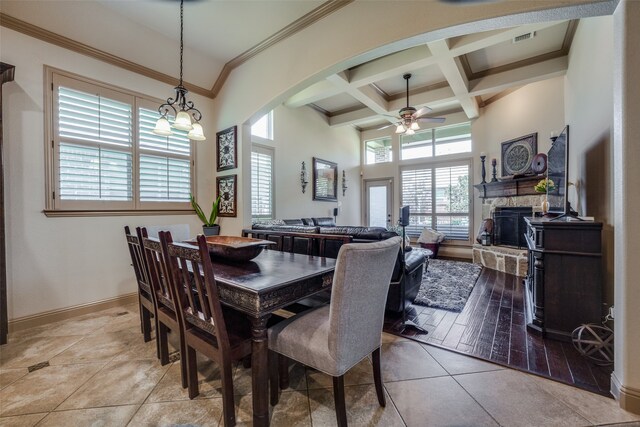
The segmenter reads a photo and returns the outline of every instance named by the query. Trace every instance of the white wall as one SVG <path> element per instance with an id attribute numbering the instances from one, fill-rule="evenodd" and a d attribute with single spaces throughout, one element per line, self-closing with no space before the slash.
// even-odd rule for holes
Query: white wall
<path id="1" fill-rule="evenodd" d="M 330 128 L 321 114 L 308 107 L 293 109 L 281 105 L 274 110 L 274 143 L 262 143 L 275 148 L 275 173 L 276 179 L 275 190 L 276 202 L 275 213 L 276 218 L 326 217 L 333 216 L 333 209 L 340 203 L 337 223 L 341 225 L 358 225 L 360 221 L 360 133 L 353 127 Z M 312 171 L 313 157 L 337 163 L 338 167 L 338 202 L 313 201 L 313 175 Z M 300 182 L 301 161 L 304 161 L 309 175 L 309 182 L 303 195 Z M 348 189 L 343 197 L 341 187 L 343 170 L 345 169 Z"/>
<path id="2" fill-rule="evenodd" d="M 44 112 L 44 68 L 45 64 L 149 95 L 164 99 L 173 93 L 172 87 L 104 63 L 40 41 L 2 27 L 0 31 L 2 61 L 16 66 L 15 81 L 4 85 L 3 125 L 4 129 L 8 296 L 8 318 L 12 319 L 56 309 L 103 300 L 137 291 L 123 232 L 124 225 L 164 225 L 174 223 L 189 223 L 193 231 L 201 227 L 195 215 L 163 216 L 48 218 L 42 213 L 45 203 Z M 209 141 L 197 144 L 198 198 L 205 204 L 210 205 L 213 195 L 214 133 L 210 105 L 212 101 L 193 95 L 194 102 L 202 111 Z"/>

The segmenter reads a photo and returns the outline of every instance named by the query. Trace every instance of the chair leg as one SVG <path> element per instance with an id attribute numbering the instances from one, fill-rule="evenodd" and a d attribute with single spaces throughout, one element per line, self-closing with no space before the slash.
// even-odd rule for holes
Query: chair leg
<path id="1" fill-rule="evenodd" d="M 187 353 L 186 349 L 186 345 L 183 334 L 180 334 L 179 338 L 180 356 L 181 379 L 182 383 L 182 388 L 187 388 L 188 384 L 187 377 L 188 379 L 187 367 L 186 358 L 187 360 L 186 353 Z"/>
<path id="2" fill-rule="evenodd" d="M 188 394 L 190 399 L 193 399 L 199 395 L 198 373 L 197 369 L 196 352 L 193 348 L 187 345 L 185 358 L 188 377 L 187 381 L 188 383 Z"/>
<path id="3" fill-rule="evenodd" d="M 138 303 L 139 307 L 139 312 L 141 327 L 141 333 L 143 333 L 145 332 L 144 325 L 144 320 L 143 316 L 144 306 L 142 305 L 141 298 L 142 298 L 140 294 L 139 295 Z"/>
<path id="4" fill-rule="evenodd" d="M 280 357 L 277 353 L 270 351 L 268 360 L 269 362 L 269 372 L 270 394 L 270 405 L 275 406 L 279 401 L 279 375 L 278 362 Z"/>
<path id="5" fill-rule="evenodd" d="M 154 315 L 155 335 L 156 340 L 156 344 L 157 358 L 161 360 L 161 341 L 159 337 L 159 328 L 160 322 L 158 322 L 157 315 Z"/>
<path id="6" fill-rule="evenodd" d="M 248 356 L 243 359 L 242 360 L 242 364 L 245 369 L 247 369 L 251 368 L 251 356 Z"/>
<path id="7" fill-rule="evenodd" d="M 381 348 L 379 347 L 373 351 L 372 356 L 373 368 L 374 380 L 376 391 L 377 396 L 380 406 L 385 407 L 386 405 L 386 401 L 383 388 L 383 383 L 381 373 Z"/>
<path id="8" fill-rule="evenodd" d="M 290 362 L 288 358 L 282 355 L 278 355 L 278 363 L 279 381 L 280 389 L 283 390 L 289 388 L 289 366 Z"/>
<path id="9" fill-rule="evenodd" d="M 151 339 L 151 314 L 149 310 L 145 307 L 141 305 L 142 326 L 142 330 L 144 338 L 144 342 L 149 342 Z"/>
<path id="10" fill-rule="evenodd" d="M 231 365 L 231 361 L 223 359 L 221 365 L 221 376 L 223 404 L 223 411 L 224 427 L 232 427 L 236 425 L 235 414 L 235 409 L 234 396 L 233 381 Z"/>
<path id="11" fill-rule="evenodd" d="M 342 375 L 337 377 L 333 377 L 333 386 L 336 415 L 338 427 L 347 427 L 347 419 L 345 398 L 344 385 L 344 375 Z"/>
<path id="12" fill-rule="evenodd" d="M 167 365 L 169 362 L 168 339 L 167 334 L 167 328 L 165 324 L 161 322 L 158 322 L 158 328 L 157 337 L 159 349 L 159 356 L 161 365 Z"/>

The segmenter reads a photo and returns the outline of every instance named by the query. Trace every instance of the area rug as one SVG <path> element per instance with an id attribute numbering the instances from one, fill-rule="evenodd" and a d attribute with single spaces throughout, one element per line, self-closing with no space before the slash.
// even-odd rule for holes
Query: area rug
<path id="1" fill-rule="evenodd" d="M 427 270 L 423 275 L 423 280 L 418 294 L 414 302 L 416 304 L 458 312 L 462 311 L 471 292 L 479 276 L 482 269 L 481 265 L 465 262 L 435 259 L 430 259 Z"/>

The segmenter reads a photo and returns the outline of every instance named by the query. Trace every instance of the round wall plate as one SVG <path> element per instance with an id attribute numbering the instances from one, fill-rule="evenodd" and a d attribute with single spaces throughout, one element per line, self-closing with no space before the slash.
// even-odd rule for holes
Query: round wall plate
<path id="1" fill-rule="evenodd" d="M 543 153 L 537 153 L 533 158 L 531 166 L 533 172 L 537 174 L 542 174 L 546 171 L 547 167 L 547 155 Z"/>

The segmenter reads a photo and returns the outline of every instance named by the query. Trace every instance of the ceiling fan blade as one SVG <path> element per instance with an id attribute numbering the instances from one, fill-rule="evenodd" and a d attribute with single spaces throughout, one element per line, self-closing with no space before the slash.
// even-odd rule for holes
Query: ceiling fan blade
<path id="1" fill-rule="evenodd" d="M 415 119 L 419 122 L 434 123 L 441 123 L 445 122 L 446 118 L 442 117 L 426 117 L 425 118 L 421 118 Z"/>
<path id="2" fill-rule="evenodd" d="M 397 120 L 401 120 L 401 117 L 391 115 L 387 114 L 380 114 L 384 117 L 393 118 L 391 119 Z"/>
<path id="3" fill-rule="evenodd" d="M 413 114 L 414 119 L 415 118 L 418 118 L 432 111 L 432 109 L 426 106 L 421 108 Z"/>
<path id="4" fill-rule="evenodd" d="M 382 127 L 375 129 L 377 130 L 381 130 L 394 126 L 398 126 L 395 124 L 389 124 L 387 125 L 386 125 Z"/>

